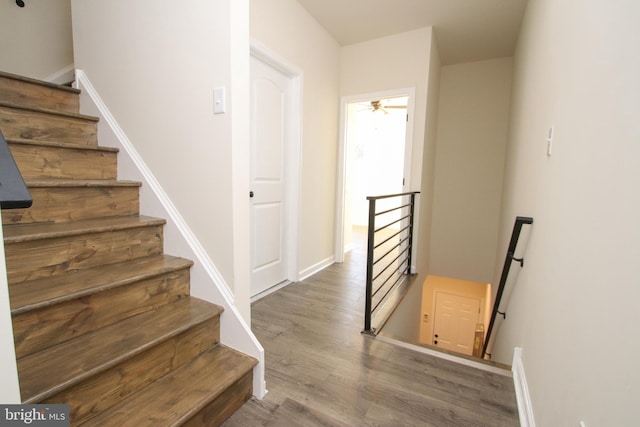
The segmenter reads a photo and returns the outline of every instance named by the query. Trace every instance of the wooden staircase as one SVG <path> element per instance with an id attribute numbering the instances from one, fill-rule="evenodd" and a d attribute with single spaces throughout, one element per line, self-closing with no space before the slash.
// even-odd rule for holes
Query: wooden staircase
<path id="1" fill-rule="evenodd" d="M 2 211 L 7 270 L 21 395 L 24 403 L 69 403 L 72 425 L 135 426 L 219 425 L 252 395 L 252 372 L 257 360 L 219 344 L 221 308 L 190 296 L 189 274 L 192 261 L 163 254 L 163 220 L 139 215 L 139 183 L 117 180 L 116 149 L 97 146 L 97 119 L 79 114 L 79 91 L 0 72 L 0 126 L 33 198 L 32 208 Z"/>

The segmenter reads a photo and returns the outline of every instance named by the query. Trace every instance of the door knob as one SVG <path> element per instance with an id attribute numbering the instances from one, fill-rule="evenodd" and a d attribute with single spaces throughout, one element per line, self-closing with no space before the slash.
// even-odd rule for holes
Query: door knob
<path id="1" fill-rule="evenodd" d="M 254 196 L 254 192 L 252 191 L 251 190 L 249 194 L 250 198 L 253 198 Z"/>

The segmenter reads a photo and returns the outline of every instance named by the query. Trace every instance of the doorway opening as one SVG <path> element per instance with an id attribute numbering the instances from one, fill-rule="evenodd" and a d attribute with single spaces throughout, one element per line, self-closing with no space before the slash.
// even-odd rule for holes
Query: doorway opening
<path id="1" fill-rule="evenodd" d="M 368 222 L 368 196 L 402 193 L 409 185 L 414 97 L 414 89 L 406 89 L 394 91 L 376 93 L 342 98 L 342 129 L 339 165 L 336 240 L 336 262 L 342 262 L 345 254 L 353 248 L 353 227 L 366 227 Z"/>

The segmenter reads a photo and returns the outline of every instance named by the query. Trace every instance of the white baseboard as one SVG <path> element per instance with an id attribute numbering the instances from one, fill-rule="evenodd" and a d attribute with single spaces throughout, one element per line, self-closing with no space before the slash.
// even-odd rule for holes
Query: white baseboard
<path id="1" fill-rule="evenodd" d="M 70 64 L 48 76 L 43 79 L 44 81 L 57 84 L 66 84 L 74 80 L 75 70 L 74 64 Z"/>
<path id="2" fill-rule="evenodd" d="M 325 259 L 303 270 L 299 274 L 299 282 L 326 268 L 331 265 L 335 262 L 335 257 L 331 256 L 331 257 Z"/>
<path id="3" fill-rule="evenodd" d="M 516 347 L 514 350 L 514 354 L 512 366 L 513 377 L 520 422 L 521 427 L 535 427 L 535 422 L 532 405 L 529 393 L 522 357 L 522 348 Z"/>
<path id="4" fill-rule="evenodd" d="M 376 339 L 385 342 L 435 357 L 484 371 L 503 376 L 509 376 L 512 374 L 506 369 L 490 365 L 454 355 L 414 344 L 409 343 L 404 341 L 387 336 L 385 336 L 383 332 L 376 336 Z"/>

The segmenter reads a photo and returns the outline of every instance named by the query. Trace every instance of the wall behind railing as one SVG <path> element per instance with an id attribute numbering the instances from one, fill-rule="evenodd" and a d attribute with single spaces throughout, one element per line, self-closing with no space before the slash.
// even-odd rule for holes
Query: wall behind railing
<path id="1" fill-rule="evenodd" d="M 444 66 L 441 71 L 441 85 L 439 109 L 438 132 L 431 247 L 430 274 L 481 282 L 492 282 L 496 263 L 505 153 L 506 149 L 511 91 L 512 61 L 510 57 L 491 60 Z"/>
<path id="2" fill-rule="evenodd" d="M 72 44 L 70 0 L 25 1 L 25 7 L 21 8 L 16 5 L 15 1 L 5 0 L 0 3 L 0 66 L 0 70 L 29 77 L 45 80 L 49 80 L 67 70 L 72 71 L 73 67 L 73 49 Z"/>
<path id="3" fill-rule="evenodd" d="M 632 1 L 583 0 L 579 1 L 535 0 L 528 3 L 514 63 L 513 102 L 507 160 L 500 253 L 505 254 L 515 215 L 528 215 L 535 219 L 525 256 L 525 263 L 519 274 L 493 352 L 494 360 L 511 362 L 514 346 L 523 348 L 522 356 L 537 426 L 578 426 L 581 420 L 588 426 L 636 426 L 640 417 L 640 370 L 638 366 L 640 338 L 636 328 L 640 321 L 640 227 L 638 223 L 640 216 L 640 102 L 640 56 L 638 52 L 640 3 Z M 555 126 L 552 154 L 548 157 L 546 140 L 550 126 Z"/>

